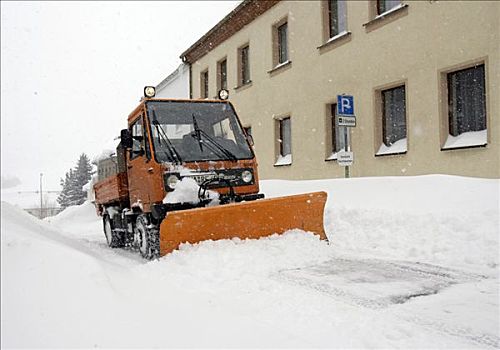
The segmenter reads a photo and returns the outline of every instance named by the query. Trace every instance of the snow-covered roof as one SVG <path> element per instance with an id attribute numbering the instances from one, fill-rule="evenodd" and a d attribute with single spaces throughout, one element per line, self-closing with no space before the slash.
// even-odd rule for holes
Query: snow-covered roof
<path id="1" fill-rule="evenodd" d="M 162 89 L 166 86 L 169 85 L 170 82 L 174 80 L 180 75 L 187 69 L 188 69 L 188 65 L 181 63 L 176 69 L 163 80 L 156 86 L 156 90 L 158 91 Z"/>
<path id="2" fill-rule="evenodd" d="M 116 154 L 116 149 L 119 143 L 120 143 L 120 139 L 119 138 L 115 138 L 111 140 L 110 140 L 103 144 L 102 150 L 99 154 L 95 155 L 92 159 L 92 163 L 95 164 L 104 159 L 111 157 L 111 156 Z"/>

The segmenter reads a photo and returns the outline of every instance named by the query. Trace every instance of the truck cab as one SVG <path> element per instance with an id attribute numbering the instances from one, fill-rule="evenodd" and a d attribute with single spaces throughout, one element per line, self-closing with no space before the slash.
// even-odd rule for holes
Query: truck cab
<path id="1" fill-rule="evenodd" d="M 240 199 L 250 199 L 259 192 L 256 160 L 251 145 L 252 141 L 244 132 L 231 103 L 227 101 L 146 99 L 128 116 L 128 129 L 122 131 L 122 142 L 127 149 L 126 157 L 130 203 L 132 207 L 139 207 L 141 211 L 151 212 L 155 204 L 160 205 L 169 195 L 183 178 L 188 177 L 194 179 L 199 185 L 220 193 L 222 199 L 228 200 L 230 195 Z"/>

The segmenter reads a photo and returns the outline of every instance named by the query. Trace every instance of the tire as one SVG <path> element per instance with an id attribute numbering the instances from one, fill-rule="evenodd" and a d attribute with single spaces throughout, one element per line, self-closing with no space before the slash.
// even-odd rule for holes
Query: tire
<path id="1" fill-rule="evenodd" d="M 113 225 L 110 219 L 109 215 L 105 215 L 103 219 L 103 228 L 107 243 L 109 247 L 114 248 L 123 247 L 124 245 L 123 238 L 113 230 Z"/>
<path id="2" fill-rule="evenodd" d="M 159 236 L 157 228 L 156 228 L 151 225 L 149 225 L 149 221 L 145 215 L 138 215 L 136 222 L 136 228 L 137 246 L 142 257 L 146 259 L 151 260 L 159 257 Z"/>

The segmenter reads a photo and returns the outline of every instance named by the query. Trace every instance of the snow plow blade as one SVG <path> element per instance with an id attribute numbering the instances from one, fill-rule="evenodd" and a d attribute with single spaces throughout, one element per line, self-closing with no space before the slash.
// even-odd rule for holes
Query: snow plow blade
<path id="1" fill-rule="evenodd" d="M 160 225 L 160 256 L 170 253 L 184 243 L 196 243 L 207 240 L 215 240 L 236 238 L 245 239 L 255 239 L 276 234 L 281 234 L 292 229 L 299 229 L 319 235 L 321 239 L 327 240 L 323 224 L 323 214 L 327 196 L 325 192 L 312 193 L 230 204 L 218 206 L 169 212 Z"/>

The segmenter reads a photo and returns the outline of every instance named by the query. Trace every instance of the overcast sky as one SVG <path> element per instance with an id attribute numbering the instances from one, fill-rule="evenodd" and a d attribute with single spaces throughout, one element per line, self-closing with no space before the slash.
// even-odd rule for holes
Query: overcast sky
<path id="1" fill-rule="evenodd" d="M 9 2 L 1 1 L 1 170 L 3 187 L 20 182 L 16 190 L 38 190 L 39 174 L 43 173 L 44 188 L 60 191 L 59 180 L 74 165 L 83 151 L 92 158 L 126 126 L 126 117 L 138 103 L 145 85 L 156 85 L 167 76 L 181 63 L 179 57 L 183 52 L 240 3 L 240 1 L 92 2 Z"/>

